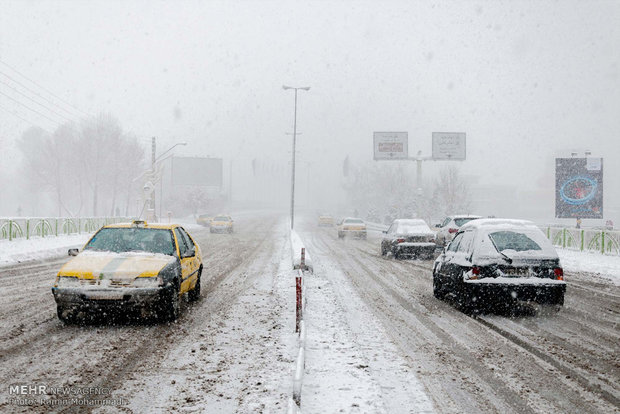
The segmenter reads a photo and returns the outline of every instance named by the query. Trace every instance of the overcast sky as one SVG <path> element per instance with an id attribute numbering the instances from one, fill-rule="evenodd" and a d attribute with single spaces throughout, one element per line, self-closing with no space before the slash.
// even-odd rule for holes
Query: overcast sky
<path id="1" fill-rule="evenodd" d="M 162 150 L 181 140 L 190 144 L 179 148 L 178 155 L 235 157 L 249 160 L 257 156 L 285 160 L 289 158 L 294 96 L 281 85 L 312 86 L 309 92 L 300 91 L 298 120 L 300 157 L 318 165 L 340 163 L 347 154 L 355 161 L 372 160 L 372 131 L 409 131 L 409 153 L 420 151 L 430 156 L 432 131 L 467 132 L 467 161 L 459 164 L 467 174 L 479 175 L 488 183 L 510 182 L 524 188 L 553 173 L 553 156 L 586 149 L 605 158 L 606 208 L 619 209 L 620 197 L 611 187 L 620 188 L 620 170 L 611 159 L 620 157 L 620 1 L 392 1 L 382 2 L 202 1 L 0 1 L 0 81 L 9 82 L 1 73 L 20 79 L 6 64 L 86 113 L 111 112 L 124 128 L 147 141 L 155 135 Z M 4 172 L 13 167 L 15 141 L 31 123 L 53 131 L 57 124 L 29 110 L 0 94 L 0 142 Z M 0 92 L 15 97 L 12 89 L 0 82 Z M 28 104 L 55 120 L 44 108 Z"/>

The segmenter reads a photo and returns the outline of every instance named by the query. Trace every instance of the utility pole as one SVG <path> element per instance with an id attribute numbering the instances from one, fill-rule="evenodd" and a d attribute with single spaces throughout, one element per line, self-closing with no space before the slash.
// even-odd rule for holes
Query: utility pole
<path id="1" fill-rule="evenodd" d="M 156 165 L 155 167 L 156 159 L 156 137 L 152 137 L 152 168 L 151 170 L 154 175 L 155 171 Z M 153 188 L 151 193 L 150 202 L 150 208 L 152 211 L 153 216 L 155 216 L 156 207 L 155 206 L 155 185 L 153 185 Z"/>
<path id="2" fill-rule="evenodd" d="M 311 87 L 291 87 L 284 85 L 283 89 L 287 90 L 292 89 L 295 91 L 294 120 L 294 126 L 292 148 L 292 165 L 291 188 L 291 204 L 290 208 L 291 224 L 291 229 L 295 228 L 294 227 L 294 209 L 295 187 L 295 165 L 296 137 L 297 133 L 296 130 L 297 108 L 297 93 L 299 89 L 308 91 Z"/>

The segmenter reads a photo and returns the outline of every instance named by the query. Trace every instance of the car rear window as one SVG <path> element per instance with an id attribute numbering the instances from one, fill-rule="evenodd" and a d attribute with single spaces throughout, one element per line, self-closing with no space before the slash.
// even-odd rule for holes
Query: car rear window
<path id="1" fill-rule="evenodd" d="M 141 251 L 152 253 L 159 253 L 169 255 L 173 255 L 175 250 L 171 232 L 166 229 L 157 229 L 137 228 L 134 227 L 130 228 L 104 228 L 97 232 L 84 248 L 84 250 L 107 251 L 118 253 L 124 252 Z"/>
<path id="2" fill-rule="evenodd" d="M 465 224 L 470 221 L 477 219 L 475 218 L 455 218 L 454 220 L 456 225 L 459 227 L 463 226 Z"/>
<path id="3" fill-rule="evenodd" d="M 225 216 L 219 216 L 215 217 L 214 221 L 229 221 L 229 218 Z"/>
<path id="4" fill-rule="evenodd" d="M 525 234 L 513 231 L 496 231 L 498 232 L 489 233 L 489 237 L 492 241 L 498 251 L 501 252 L 505 250 L 523 251 L 534 250 L 542 250 L 542 248 L 533 240 Z"/>

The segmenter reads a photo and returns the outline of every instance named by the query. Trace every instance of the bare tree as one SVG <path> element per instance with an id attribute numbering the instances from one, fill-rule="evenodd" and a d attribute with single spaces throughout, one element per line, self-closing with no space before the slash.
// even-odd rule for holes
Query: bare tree
<path id="1" fill-rule="evenodd" d="M 452 165 L 441 169 L 438 179 L 435 181 L 435 187 L 433 195 L 433 204 L 445 215 L 460 213 L 470 213 L 472 206 L 472 201 L 468 184 L 461 174 L 456 166 Z"/>

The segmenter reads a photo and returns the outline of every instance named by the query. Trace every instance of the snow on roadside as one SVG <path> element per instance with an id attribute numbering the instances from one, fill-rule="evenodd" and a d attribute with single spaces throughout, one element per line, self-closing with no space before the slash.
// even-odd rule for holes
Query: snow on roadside
<path id="1" fill-rule="evenodd" d="M 81 248 L 88 240 L 93 233 L 89 234 L 50 236 L 43 238 L 39 237 L 28 239 L 0 240 L 0 266 L 10 265 L 31 260 L 37 260 L 66 255 L 69 248 Z"/>
<path id="2" fill-rule="evenodd" d="M 612 282 L 617 286 L 620 285 L 620 256 L 613 256 L 592 252 L 584 252 L 565 249 L 557 249 L 561 264 L 566 272 L 581 272 L 593 273 Z"/>

